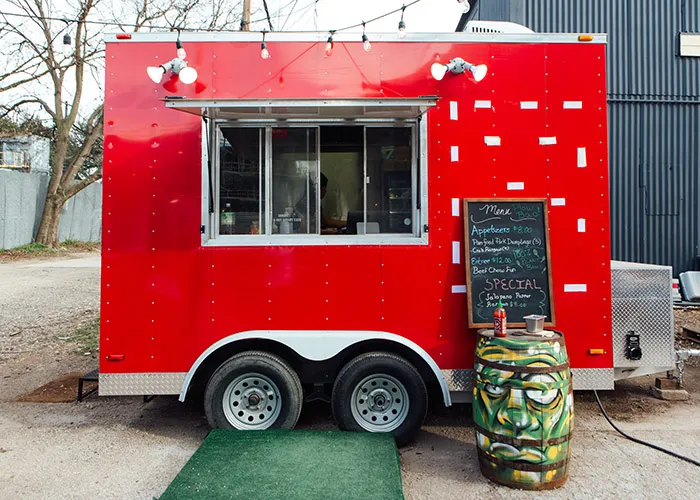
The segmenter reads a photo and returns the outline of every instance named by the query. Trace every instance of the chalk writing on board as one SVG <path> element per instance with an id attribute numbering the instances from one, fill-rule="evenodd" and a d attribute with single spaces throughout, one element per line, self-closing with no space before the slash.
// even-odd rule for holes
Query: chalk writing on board
<path id="1" fill-rule="evenodd" d="M 505 305 L 511 323 L 522 323 L 522 316 L 530 314 L 543 314 L 551 323 L 553 310 L 551 304 L 545 204 L 543 200 L 465 200 L 465 247 L 467 266 L 468 296 L 470 312 L 470 325 L 482 326 L 491 322 L 493 311 L 499 300 Z"/>

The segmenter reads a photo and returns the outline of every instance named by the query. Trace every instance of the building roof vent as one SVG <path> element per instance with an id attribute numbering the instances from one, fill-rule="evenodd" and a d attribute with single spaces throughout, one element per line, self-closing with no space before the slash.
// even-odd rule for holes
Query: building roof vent
<path id="1" fill-rule="evenodd" d="M 513 34 L 534 33 L 534 31 L 526 27 L 516 23 L 496 21 L 482 21 L 475 20 L 467 22 L 464 32 L 468 33 L 485 34 L 501 33 L 506 34 Z"/>

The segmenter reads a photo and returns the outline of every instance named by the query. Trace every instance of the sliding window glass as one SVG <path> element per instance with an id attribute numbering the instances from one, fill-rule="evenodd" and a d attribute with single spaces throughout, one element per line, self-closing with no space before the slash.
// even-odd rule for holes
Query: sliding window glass
<path id="1" fill-rule="evenodd" d="M 319 195 L 318 184 L 319 180 L 317 142 L 318 127 L 284 127 L 286 128 L 271 128 L 271 175 L 272 179 L 271 196 L 272 234 L 317 234 L 319 213 L 317 209 Z"/>
<path id="2" fill-rule="evenodd" d="M 366 126 L 365 131 L 366 155 L 366 219 L 365 234 L 380 233 L 412 233 L 414 229 L 414 209 L 415 205 L 414 190 L 415 181 L 413 173 L 412 137 L 414 128 L 410 127 L 376 127 Z"/>
<path id="3" fill-rule="evenodd" d="M 235 235 L 264 233 L 264 170 L 262 161 L 262 149 L 264 129 L 256 128 L 221 127 L 219 137 L 219 158 L 220 162 L 219 181 L 219 235 Z"/>

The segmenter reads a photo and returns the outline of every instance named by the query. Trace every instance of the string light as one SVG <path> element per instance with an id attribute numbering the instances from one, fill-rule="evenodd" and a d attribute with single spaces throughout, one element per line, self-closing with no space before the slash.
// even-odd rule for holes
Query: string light
<path id="1" fill-rule="evenodd" d="M 400 21 L 398 25 L 398 36 L 400 39 L 404 39 L 406 35 L 406 26 L 404 20 L 404 13 L 407 5 L 403 5 L 401 11 L 401 17 Z"/>
<path id="2" fill-rule="evenodd" d="M 362 39 L 364 51 L 369 52 L 371 49 L 371 44 L 366 33 L 365 27 L 365 23 L 363 21 L 362 25 L 363 29 Z"/>
<path id="3" fill-rule="evenodd" d="M 333 36 L 333 35 L 335 31 L 330 31 L 329 34 L 326 45 L 325 46 L 325 52 L 326 56 L 331 56 L 334 47 Z"/>
<path id="4" fill-rule="evenodd" d="M 69 57 L 72 51 L 72 42 L 70 34 L 66 33 L 63 37 L 62 51 L 64 55 L 64 56 Z"/>
<path id="5" fill-rule="evenodd" d="M 261 54 L 261 58 L 264 59 L 268 59 L 271 57 L 265 41 L 265 36 L 266 32 L 264 30 L 262 33 Z"/>

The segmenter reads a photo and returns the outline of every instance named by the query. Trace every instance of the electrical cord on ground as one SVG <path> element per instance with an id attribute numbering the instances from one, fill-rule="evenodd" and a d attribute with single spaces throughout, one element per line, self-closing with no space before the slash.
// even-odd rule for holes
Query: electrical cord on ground
<path id="1" fill-rule="evenodd" d="M 603 407 L 596 390 L 593 391 L 593 392 L 598 405 L 603 415 L 610 425 L 619 433 L 626 438 L 641 445 L 647 446 L 656 450 L 662 452 L 679 459 L 686 461 L 700 467 L 700 461 L 694 459 L 674 452 L 659 446 L 631 436 L 623 431 L 612 421 Z"/>

